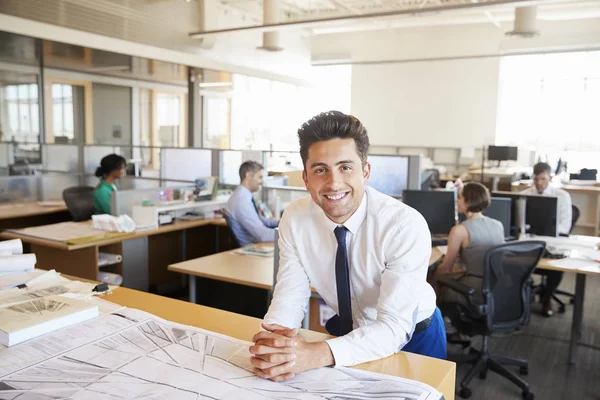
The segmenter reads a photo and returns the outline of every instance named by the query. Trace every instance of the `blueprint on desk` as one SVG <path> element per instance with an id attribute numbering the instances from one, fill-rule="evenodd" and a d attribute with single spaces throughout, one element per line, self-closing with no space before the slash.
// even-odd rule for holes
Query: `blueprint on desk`
<path id="1" fill-rule="evenodd" d="M 9 400 L 46 399 L 83 399 L 87 400 L 106 399 L 224 399 L 228 400 L 281 399 L 376 399 L 437 400 L 443 396 L 428 385 L 402 378 L 345 368 L 323 368 L 303 373 L 284 383 L 276 383 L 256 377 L 251 371 L 248 348 L 249 343 L 204 330 L 167 321 L 148 313 L 133 309 L 125 308 L 61 330 L 10 348 L 0 348 L 0 398 Z"/>

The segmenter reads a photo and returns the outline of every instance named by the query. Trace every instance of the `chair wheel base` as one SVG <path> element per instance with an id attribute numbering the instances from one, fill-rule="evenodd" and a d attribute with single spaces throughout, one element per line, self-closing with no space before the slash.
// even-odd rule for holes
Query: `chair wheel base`
<path id="1" fill-rule="evenodd" d="M 570 304 L 574 304 L 575 303 L 575 299 L 573 298 L 570 299 Z"/>
<path id="2" fill-rule="evenodd" d="M 562 314 L 565 313 L 566 309 L 565 306 L 561 305 L 562 306 L 559 306 L 558 312 Z"/>
<path id="3" fill-rule="evenodd" d="M 535 397 L 533 393 L 527 390 L 526 390 L 522 392 L 522 396 L 524 400 L 534 400 Z"/>
<path id="4" fill-rule="evenodd" d="M 528 367 L 520 367 L 519 369 L 519 373 L 520 375 L 524 375 L 524 376 L 528 375 Z"/>
<path id="5" fill-rule="evenodd" d="M 483 379 L 482 380 L 486 379 L 487 375 L 487 371 L 481 371 L 479 374 L 479 379 Z"/>
<path id="6" fill-rule="evenodd" d="M 466 387 L 464 387 L 460 389 L 459 396 L 464 399 L 471 397 L 472 393 L 470 389 Z"/>

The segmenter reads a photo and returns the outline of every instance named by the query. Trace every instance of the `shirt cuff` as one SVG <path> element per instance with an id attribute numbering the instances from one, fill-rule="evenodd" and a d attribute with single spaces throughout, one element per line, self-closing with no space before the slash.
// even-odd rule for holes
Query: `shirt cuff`
<path id="1" fill-rule="evenodd" d="M 345 337 L 337 337 L 326 341 L 331 351 L 334 358 L 334 363 L 333 367 L 342 367 L 354 365 L 354 363 L 351 354 L 351 345 Z"/>

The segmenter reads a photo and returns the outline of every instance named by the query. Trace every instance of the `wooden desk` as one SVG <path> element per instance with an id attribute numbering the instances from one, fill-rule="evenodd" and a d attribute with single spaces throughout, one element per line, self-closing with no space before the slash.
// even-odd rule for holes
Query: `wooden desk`
<path id="1" fill-rule="evenodd" d="M 233 250 L 211 255 L 167 266 L 169 271 L 185 274 L 189 276 L 189 301 L 195 304 L 197 300 L 196 278 L 199 277 L 243 285 L 272 291 L 274 279 L 274 262 L 273 257 L 266 257 L 236 254 Z M 307 315 L 304 323 L 304 327 L 319 331 L 326 332 L 319 322 L 319 301 L 320 297 L 314 288 L 312 288 L 312 295 L 307 308 Z M 432 253 L 430 264 L 440 257 Z"/>
<path id="2" fill-rule="evenodd" d="M 123 275 L 125 285 L 135 281 L 133 287 L 137 289 L 148 290 L 148 285 L 156 285 L 178 277 L 167 271 L 166 266 L 173 263 L 211 253 L 218 247 L 220 233 L 217 227 L 226 226 L 223 218 L 204 220 L 180 221 L 151 230 L 135 232 L 126 236 L 95 240 L 82 244 L 73 245 L 54 240 L 50 237 L 34 237 L 25 235 L 21 232 L 11 230 L 0 233 L 0 238 L 9 239 L 18 238 L 31 245 L 31 250 L 37 257 L 36 267 L 42 269 L 54 269 L 62 273 L 92 280 L 98 280 L 98 255 L 99 251 L 123 255 L 123 262 L 104 268 L 102 270 Z M 202 227 L 215 228 L 216 234 L 205 231 L 201 231 Z M 146 271 L 147 279 L 139 276 Z M 194 246 L 186 246 L 187 242 L 194 243 Z M 91 224 L 87 221 L 80 224 Z"/>
<path id="3" fill-rule="evenodd" d="M 142 310 L 172 321 L 197 327 L 234 337 L 241 340 L 250 341 L 253 335 L 259 331 L 261 321 L 258 319 L 159 296 L 124 288 L 118 288 L 112 294 L 106 295 L 104 299 L 125 306 Z M 456 365 L 451 362 L 404 352 L 399 353 L 384 359 L 360 365 L 354 368 L 402 377 L 426 383 L 441 392 L 447 400 L 454 400 Z M 329 336 L 309 331 L 302 331 L 302 336 L 310 341 L 324 340 Z"/>
<path id="4" fill-rule="evenodd" d="M 48 224 L 70 220 L 71 217 L 65 204 L 58 206 L 42 206 L 37 204 L 37 202 L 21 202 L 19 203 L 12 203 L 0 204 L 0 230 L 7 229 L 18 229 L 28 227 Z"/>

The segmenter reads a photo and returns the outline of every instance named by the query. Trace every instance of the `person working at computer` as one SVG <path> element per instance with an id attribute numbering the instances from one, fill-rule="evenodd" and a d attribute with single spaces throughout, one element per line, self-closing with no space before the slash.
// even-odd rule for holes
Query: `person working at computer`
<path id="1" fill-rule="evenodd" d="M 227 204 L 226 210 L 233 219 L 230 227 L 239 243 L 242 246 L 253 243 L 268 242 L 273 242 L 275 235 L 274 228 L 278 227 L 278 220 L 264 218 L 260 214 L 252 193 L 257 192 L 263 183 L 263 166 L 255 161 L 246 161 L 239 167 L 240 184 L 233 192 Z"/>
<path id="2" fill-rule="evenodd" d="M 94 191 L 94 206 L 95 214 L 111 214 L 111 193 L 117 190 L 116 181 L 125 175 L 126 159 L 116 154 L 111 154 L 103 157 L 100 164 L 94 175 L 101 179 Z"/>
<path id="3" fill-rule="evenodd" d="M 457 202 L 457 210 L 466 216 L 466 220 L 451 229 L 448 238 L 447 252 L 442 261 L 435 270 L 432 281 L 434 285 L 439 278 L 451 276 L 468 286 L 476 290 L 474 297 L 476 301 L 483 303 L 483 298 L 481 290 L 485 254 L 490 248 L 504 243 L 504 227 L 499 221 L 485 216 L 481 213 L 490 205 L 491 200 L 489 190 L 480 183 L 472 182 L 464 185 L 459 191 Z M 438 293 L 438 304 L 443 314 L 452 320 L 453 314 L 457 309 L 456 304 L 467 305 L 465 297 L 449 288 L 445 288 Z M 449 342 L 462 342 L 468 340 L 457 333 L 449 336 Z M 454 268 L 458 264 L 462 264 L 465 268 Z"/>
<path id="4" fill-rule="evenodd" d="M 548 196 L 557 198 L 557 221 L 556 230 L 559 235 L 564 236 L 568 236 L 570 232 L 572 223 L 572 203 L 570 195 L 567 191 L 554 187 L 550 185 L 552 169 L 549 164 L 541 162 L 535 165 L 533 170 L 534 176 L 532 187 L 523 191 L 524 194 Z M 563 272 L 546 270 L 537 270 L 536 272 L 546 276 L 545 288 L 544 292 L 541 296 L 542 308 L 542 315 L 549 317 L 553 316 L 553 312 L 551 300 L 563 277 Z"/>
<path id="5" fill-rule="evenodd" d="M 299 129 L 300 154 L 304 165 L 302 176 L 310 195 L 295 201 L 287 207 L 280 224 L 280 266 L 273 298 L 262 325 L 265 330 L 255 334 L 251 348 L 251 362 L 258 376 L 276 381 L 286 380 L 301 372 L 325 366 L 349 366 L 389 356 L 401 350 L 439 358 L 446 358 L 446 337 L 441 314 L 435 304 L 435 294 L 426 277 L 431 249 L 429 230 L 423 217 L 414 209 L 367 186 L 371 168 L 367 160 L 369 141 L 366 128 L 354 117 L 335 110 L 314 116 Z M 338 337 L 325 341 L 308 343 L 297 334 L 311 293 L 311 284 L 337 315 L 327 322 L 327 331 Z"/>

